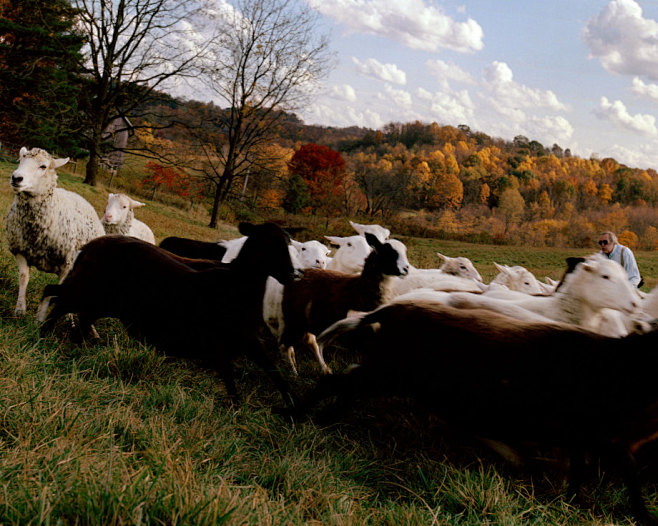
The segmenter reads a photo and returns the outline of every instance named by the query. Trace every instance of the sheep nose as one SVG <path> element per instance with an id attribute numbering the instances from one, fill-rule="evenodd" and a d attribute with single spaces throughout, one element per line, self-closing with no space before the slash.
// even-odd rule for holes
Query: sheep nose
<path id="1" fill-rule="evenodd" d="M 11 180 L 11 184 L 15 186 L 21 182 L 23 181 L 23 177 L 21 176 L 16 175 L 12 175 Z"/>

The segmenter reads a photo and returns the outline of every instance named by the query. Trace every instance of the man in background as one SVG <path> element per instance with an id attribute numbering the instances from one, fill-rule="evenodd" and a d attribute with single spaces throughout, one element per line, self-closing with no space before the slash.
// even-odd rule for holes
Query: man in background
<path id="1" fill-rule="evenodd" d="M 641 276 L 633 252 L 627 247 L 618 243 L 616 235 L 613 232 L 607 231 L 600 234 L 598 243 L 601 249 L 601 253 L 609 259 L 613 260 L 620 264 L 626 271 L 628 275 L 630 283 L 636 287 L 640 286 Z"/>

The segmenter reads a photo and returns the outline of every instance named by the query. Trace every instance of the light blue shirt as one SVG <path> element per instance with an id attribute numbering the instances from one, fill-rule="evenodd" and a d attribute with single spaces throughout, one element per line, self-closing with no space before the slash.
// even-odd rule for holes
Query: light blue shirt
<path id="1" fill-rule="evenodd" d="M 632 251 L 627 247 L 616 243 L 612 251 L 608 255 L 601 253 L 608 258 L 615 261 L 621 265 L 622 264 L 621 257 L 623 251 L 624 258 L 623 267 L 627 273 L 631 284 L 637 287 L 641 279 L 639 269 Z"/>

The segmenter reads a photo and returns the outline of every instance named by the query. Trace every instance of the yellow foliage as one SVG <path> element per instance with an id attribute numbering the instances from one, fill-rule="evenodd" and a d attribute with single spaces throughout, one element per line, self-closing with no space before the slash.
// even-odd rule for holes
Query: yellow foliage
<path id="1" fill-rule="evenodd" d="M 628 247 L 633 250 L 637 249 L 638 244 L 639 240 L 638 236 L 633 232 L 629 230 L 625 230 L 617 235 L 619 243 Z"/>

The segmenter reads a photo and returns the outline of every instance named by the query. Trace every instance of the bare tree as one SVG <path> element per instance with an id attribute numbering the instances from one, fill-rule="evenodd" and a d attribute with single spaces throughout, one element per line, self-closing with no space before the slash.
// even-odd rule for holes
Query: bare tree
<path id="1" fill-rule="evenodd" d="M 102 157 L 106 129 L 114 120 L 130 115 L 157 89 L 164 89 L 169 81 L 178 77 L 197 75 L 196 61 L 205 51 L 207 46 L 199 39 L 200 29 L 209 18 L 197 0 L 72 0 L 73 6 L 79 10 L 79 27 L 87 37 L 85 88 L 82 102 L 85 124 L 85 145 L 89 152 L 85 183 L 96 185 L 99 162 Z"/>
<path id="2" fill-rule="evenodd" d="M 206 174 L 212 181 L 215 187 L 210 226 L 216 226 L 220 203 L 226 199 L 237 177 L 259 173 L 258 166 L 264 165 L 260 154 L 263 145 L 270 141 L 276 128 L 286 116 L 286 112 L 295 111 L 307 103 L 319 80 L 328 74 L 333 58 L 328 49 L 328 38 L 318 32 L 316 14 L 303 2 L 287 0 L 238 0 L 236 7 L 225 14 L 220 38 L 215 41 L 213 63 L 208 65 L 204 77 L 210 89 L 221 100 L 220 104 L 225 108 L 214 122 L 216 132 L 212 143 L 213 155 L 219 162 Z"/>

